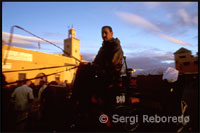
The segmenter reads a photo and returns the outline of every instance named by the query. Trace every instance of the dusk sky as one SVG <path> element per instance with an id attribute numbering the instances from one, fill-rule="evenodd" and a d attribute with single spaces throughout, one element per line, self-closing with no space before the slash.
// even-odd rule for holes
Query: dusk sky
<path id="1" fill-rule="evenodd" d="M 173 53 L 177 51 L 179 48 L 183 47 L 191 51 L 194 56 L 198 51 L 198 2 L 2 2 L 2 39 L 6 42 L 8 42 L 11 26 L 17 25 L 45 39 L 53 42 L 64 49 L 64 41 L 68 36 L 68 30 L 73 26 L 76 31 L 76 37 L 81 41 L 81 54 L 85 60 L 92 61 L 97 53 L 102 44 L 101 31 L 101 27 L 105 25 L 109 25 L 113 28 L 114 36 L 115 37 L 119 38 L 124 54 L 127 58 L 127 62 L 129 67 L 137 69 L 144 69 L 174 66 L 174 57 Z M 19 29 L 15 28 L 13 41 L 11 45 L 22 48 L 48 53 L 62 54 L 61 50 L 50 44 L 40 41 L 41 49 L 38 49 L 38 39 L 31 35 Z"/>

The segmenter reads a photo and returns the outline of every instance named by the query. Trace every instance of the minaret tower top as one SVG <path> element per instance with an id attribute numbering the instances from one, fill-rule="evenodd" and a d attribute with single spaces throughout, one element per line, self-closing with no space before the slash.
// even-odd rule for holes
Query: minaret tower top
<path id="1" fill-rule="evenodd" d="M 76 32 L 74 28 L 72 28 L 69 30 L 68 37 L 69 38 L 76 38 Z"/>

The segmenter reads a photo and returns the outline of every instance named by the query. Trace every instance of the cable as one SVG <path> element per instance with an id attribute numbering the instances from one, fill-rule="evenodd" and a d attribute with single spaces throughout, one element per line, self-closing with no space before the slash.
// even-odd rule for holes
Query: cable
<path id="1" fill-rule="evenodd" d="M 45 67 L 32 69 L 16 70 L 8 71 L 3 71 L 3 73 L 16 72 L 23 71 L 27 71 L 38 70 L 49 69 L 62 67 L 75 66 L 77 65 L 71 64 L 67 64 L 69 65 L 59 66 Z"/>
<path id="2" fill-rule="evenodd" d="M 10 48 L 13 34 L 14 28 L 15 26 L 16 28 L 15 24 L 13 27 L 12 25 L 10 32 L 10 36 L 8 44 L 9 45 L 7 51 L 4 61 L 4 66 L 6 63 L 7 59 Z"/>
<path id="3" fill-rule="evenodd" d="M 79 66 L 75 66 L 75 67 L 62 71 L 56 72 L 57 73 L 52 73 L 47 75 L 37 77 L 29 79 L 23 80 L 12 82 L 7 83 L 4 85 L 14 84 L 15 83 L 22 82 L 28 80 L 32 80 L 40 78 L 46 77 L 57 74 L 58 73 L 61 73 L 62 72 L 71 70 L 77 68 Z"/>
<path id="4" fill-rule="evenodd" d="M 64 50 L 60 47 L 53 43 L 38 36 L 32 33 L 17 25 L 15 25 L 11 27 L 10 36 L 10 37 L 8 45 L 9 45 L 8 50 L 9 51 L 11 45 L 13 32 L 14 31 L 14 27 L 18 28 L 36 37 L 44 41 L 49 43 L 50 44 L 51 44 L 60 49 L 67 55 L 72 58 L 73 58 L 78 61 L 81 62 L 82 62 L 82 61 L 71 55 Z M 7 52 L 4 62 L 4 64 L 6 64 L 7 56 L 8 56 L 8 52 Z"/>
<path id="5" fill-rule="evenodd" d="M 55 44 L 38 36 L 32 33 L 17 25 L 15 25 L 11 27 L 10 33 L 10 37 L 9 39 L 7 52 L 4 60 L 4 64 L 6 64 L 7 59 L 11 44 L 13 35 L 14 27 L 18 28 L 38 38 L 42 40 L 51 44 L 60 49 L 67 55 L 72 58 L 73 58 L 78 61 L 81 62 L 82 62 L 82 61 L 73 56 L 69 55 L 69 53 L 68 53 L 64 50 Z M 66 65 L 64 66 L 59 66 L 47 67 L 32 69 L 19 70 L 7 71 L 2 72 L 4 73 L 12 72 L 25 71 L 40 70 L 44 69 L 48 69 L 60 67 L 66 67 Z M 79 66 L 75 66 L 75 67 L 62 71 L 54 73 L 40 77 L 36 77 L 31 79 L 25 79 L 27 80 L 31 80 L 44 77 L 47 76 L 53 75 L 59 73 L 66 71 L 68 71 L 72 69 L 74 69 Z M 6 85 L 11 84 L 17 83 L 22 81 L 15 81 L 15 82 L 6 83 Z M 73 66 L 72 63 L 71 65 Z M 25 80 L 21 80 L 23 81 Z"/>

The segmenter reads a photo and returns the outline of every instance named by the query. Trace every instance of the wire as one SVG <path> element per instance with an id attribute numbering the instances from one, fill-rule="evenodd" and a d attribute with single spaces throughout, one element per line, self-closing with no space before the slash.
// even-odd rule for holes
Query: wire
<path id="1" fill-rule="evenodd" d="M 10 33 L 10 37 L 9 39 L 7 52 L 4 60 L 4 64 L 6 64 L 7 59 L 11 44 L 13 36 L 13 32 L 15 27 L 20 29 L 40 39 L 51 44 L 60 49 L 67 55 L 72 58 L 80 62 L 82 62 L 82 61 L 71 55 L 60 47 L 53 43 L 38 36 L 32 33 L 17 25 L 15 25 L 11 27 Z M 25 71 L 39 70 L 48 69 L 62 67 L 66 67 L 66 65 L 64 66 L 59 66 L 47 67 L 32 69 L 19 70 L 7 71 L 2 72 L 4 73 L 12 72 Z M 43 76 L 39 77 L 32 78 L 30 79 L 25 79 L 27 80 L 31 80 L 44 77 L 52 75 L 66 71 L 70 71 L 69 70 L 77 68 L 79 66 L 75 66 L 75 67 L 68 69 L 67 69 L 63 71 L 58 72 Z M 26 81 L 24 80 L 20 80 L 22 81 L 17 81 L 8 83 L 6 83 L 6 85 L 11 84 L 17 83 L 23 81 Z M 73 64 L 69 64 L 69 65 L 74 66 Z"/>
<path id="2" fill-rule="evenodd" d="M 57 73 L 52 73 L 47 75 L 37 77 L 29 79 L 23 80 L 12 82 L 6 83 L 5 85 L 13 84 L 16 83 L 25 81 L 30 80 L 38 79 L 41 78 L 46 77 L 57 74 L 58 73 L 61 73 L 62 72 L 71 70 L 77 68 L 79 66 L 75 66 L 75 67 L 62 71 L 56 72 Z"/>
<path id="3" fill-rule="evenodd" d="M 38 38 L 44 41 L 49 43 L 50 44 L 51 44 L 60 49 L 67 55 L 72 58 L 80 62 L 82 62 L 82 61 L 71 55 L 60 47 L 53 43 L 38 36 L 32 33 L 17 25 L 15 25 L 11 27 L 10 36 L 10 37 L 8 45 L 9 45 L 8 50 L 9 51 L 11 45 L 12 39 L 14 28 L 15 27 L 20 29 Z M 4 64 L 6 64 L 6 61 L 8 56 L 8 52 L 7 51 L 6 57 L 4 61 Z"/>
<path id="4" fill-rule="evenodd" d="M 38 70 L 49 69 L 62 67 L 75 66 L 77 65 L 71 64 L 67 64 L 69 65 L 59 66 L 45 67 L 32 69 L 16 70 L 8 71 L 3 71 L 3 73 L 16 72 L 23 71 L 27 71 Z"/>
<path id="5" fill-rule="evenodd" d="M 10 34 L 9 42 L 8 43 L 9 47 L 8 47 L 6 55 L 4 61 L 4 66 L 6 63 L 7 59 L 10 48 L 12 40 L 13 33 L 14 29 L 14 27 L 17 27 L 15 25 L 11 27 Z"/>

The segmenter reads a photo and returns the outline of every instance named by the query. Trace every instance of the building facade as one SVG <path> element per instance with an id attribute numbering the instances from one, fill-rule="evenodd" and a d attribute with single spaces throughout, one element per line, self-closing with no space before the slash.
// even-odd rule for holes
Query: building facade
<path id="1" fill-rule="evenodd" d="M 175 66 L 178 71 L 179 69 L 179 73 L 181 74 L 188 73 L 198 73 L 198 54 L 197 56 L 193 56 L 190 50 L 183 48 L 181 48 L 174 53 Z"/>
<path id="2" fill-rule="evenodd" d="M 76 37 L 76 30 L 75 32 L 74 28 L 73 28 L 69 30 L 68 34 L 68 38 L 64 40 L 64 49 L 69 55 L 74 57 L 78 59 L 80 59 L 80 39 L 79 41 Z M 68 56 L 68 55 L 64 53 L 64 56 Z"/>
<path id="3" fill-rule="evenodd" d="M 46 75 L 47 77 L 48 82 L 57 80 L 58 79 L 62 82 L 66 81 L 66 79 L 68 83 L 71 83 L 75 75 L 76 69 L 73 69 L 73 67 L 78 66 L 79 62 L 69 56 L 65 55 L 66 56 L 56 54 L 52 54 L 44 53 L 26 49 L 11 46 L 5 45 L 3 41 L 2 42 L 2 72 L 5 76 L 8 83 L 18 81 L 18 80 L 31 79 L 40 76 Z M 74 29 L 70 29 L 69 32 L 69 38 L 68 38 L 64 40 L 64 44 L 65 50 L 67 50 L 71 56 L 73 56 L 80 60 L 80 40 L 76 39 L 75 36 L 76 32 Z M 34 79 L 33 82 L 35 85 L 39 84 L 40 79 Z"/>

